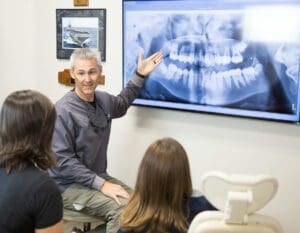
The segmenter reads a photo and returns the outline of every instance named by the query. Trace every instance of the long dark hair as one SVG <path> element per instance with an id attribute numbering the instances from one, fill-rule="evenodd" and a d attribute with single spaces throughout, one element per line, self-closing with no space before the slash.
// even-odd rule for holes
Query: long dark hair
<path id="1" fill-rule="evenodd" d="M 44 95 L 36 91 L 30 90 L 22 90 L 11 93 L 5 100 L 2 107 L 0 115 L 0 165 L 5 168 L 8 173 L 13 169 L 21 170 L 25 168 L 29 163 L 33 163 L 43 170 L 47 169 L 54 165 L 54 157 L 52 156 L 51 143 L 54 127 L 56 117 L 56 113 L 53 105 L 49 99 Z"/>
<path id="2" fill-rule="evenodd" d="M 188 227 L 187 218 L 184 212 L 184 206 L 187 200 L 192 195 L 192 185 L 190 173 L 190 169 L 188 159 L 186 152 L 180 143 L 171 138 L 164 138 L 154 142 L 148 147 L 140 165 L 134 192 L 127 205 L 121 214 L 120 220 L 121 228 L 126 231 L 131 230 L 138 232 L 141 231 L 160 233 L 175 230 L 182 232 L 186 232 Z"/>

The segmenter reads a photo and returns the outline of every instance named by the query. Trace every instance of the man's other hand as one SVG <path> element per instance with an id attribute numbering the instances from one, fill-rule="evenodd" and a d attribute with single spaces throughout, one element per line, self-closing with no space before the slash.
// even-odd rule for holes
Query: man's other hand
<path id="1" fill-rule="evenodd" d="M 118 197 L 122 197 L 127 199 L 129 198 L 129 194 L 121 185 L 115 184 L 107 181 L 106 180 L 100 190 L 103 194 L 114 199 L 120 206 L 121 204 L 121 203 Z"/>

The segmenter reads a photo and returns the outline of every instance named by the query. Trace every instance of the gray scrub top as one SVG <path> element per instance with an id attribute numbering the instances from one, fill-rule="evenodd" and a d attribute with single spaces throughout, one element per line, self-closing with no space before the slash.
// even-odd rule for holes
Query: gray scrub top
<path id="1" fill-rule="evenodd" d="M 107 165 L 107 150 L 111 128 L 111 120 L 123 116 L 135 98 L 137 97 L 145 80 L 135 75 L 119 95 L 115 96 L 102 91 L 95 91 L 96 109 L 89 103 L 78 97 L 74 90 L 70 91 L 59 100 L 55 105 L 57 116 L 52 143 L 52 148 L 56 156 L 57 163 L 56 167 L 48 170 L 49 175 L 54 179 L 62 192 L 73 183 L 78 183 L 91 188 L 99 190 L 105 181 L 103 177 L 108 174 L 106 173 Z"/>

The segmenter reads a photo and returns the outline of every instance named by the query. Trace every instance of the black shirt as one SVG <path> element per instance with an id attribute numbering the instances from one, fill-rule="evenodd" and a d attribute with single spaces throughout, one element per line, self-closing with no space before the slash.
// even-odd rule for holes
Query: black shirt
<path id="1" fill-rule="evenodd" d="M 21 233 L 19 232 L 34 233 L 34 228 L 46 228 L 56 224 L 62 219 L 63 208 L 61 195 L 59 190 L 55 183 L 48 177 L 47 173 L 41 171 L 31 164 L 30 166 L 20 171 L 12 170 L 8 175 L 3 167 L 0 167 L 0 232 L 3 233 Z"/>

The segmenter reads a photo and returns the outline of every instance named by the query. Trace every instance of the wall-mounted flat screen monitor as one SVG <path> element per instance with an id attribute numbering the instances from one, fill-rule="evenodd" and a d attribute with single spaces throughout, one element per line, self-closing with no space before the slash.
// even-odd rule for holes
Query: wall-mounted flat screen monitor
<path id="1" fill-rule="evenodd" d="M 199 0 L 123 0 L 123 86 L 130 80 L 137 66 L 137 55 L 139 50 L 143 50 L 145 58 L 158 50 L 164 53 L 164 59 L 157 68 L 147 79 L 139 97 L 133 103 L 137 105 L 222 114 L 292 122 L 299 122 L 300 102 L 299 94 L 300 64 L 300 0 L 271 0 L 267 1 L 253 0 L 242 1 L 226 0 L 221 1 Z"/>

